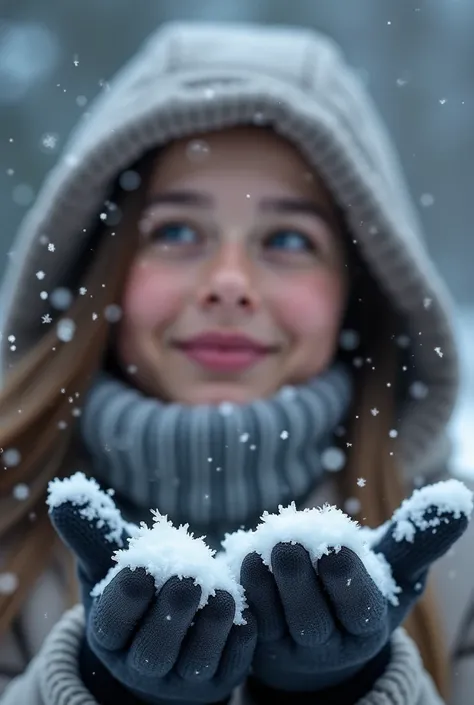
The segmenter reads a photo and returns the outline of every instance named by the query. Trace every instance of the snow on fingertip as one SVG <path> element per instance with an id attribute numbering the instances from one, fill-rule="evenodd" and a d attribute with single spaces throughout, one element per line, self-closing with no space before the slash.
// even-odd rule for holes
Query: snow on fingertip
<path id="1" fill-rule="evenodd" d="M 120 546 L 124 544 L 122 538 L 124 529 L 131 533 L 132 525 L 124 521 L 111 496 L 114 491 L 104 492 L 95 479 L 86 477 L 83 472 L 76 472 L 72 477 L 61 479 L 56 477 L 48 483 L 48 494 L 46 502 L 51 510 L 67 502 L 80 506 L 79 514 L 91 522 L 96 521 L 96 527 L 100 529 L 105 525 L 111 530 L 105 537 L 109 542 L 114 542 Z"/>
<path id="2" fill-rule="evenodd" d="M 473 509 L 473 494 L 461 481 L 454 479 L 449 479 L 415 490 L 409 498 L 403 501 L 400 507 L 394 513 L 392 519 L 394 525 L 392 537 L 397 541 L 405 540 L 413 543 L 416 530 L 422 531 L 439 526 L 441 522 L 440 515 L 452 514 L 454 519 L 458 519 L 463 515 L 470 520 Z M 434 509 L 437 513 L 426 516 L 428 509 Z"/>
<path id="3" fill-rule="evenodd" d="M 225 561 L 215 558 L 215 551 L 209 548 L 202 537 L 195 538 L 188 530 L 188 524 L 175 527 L 169 519 L 153 509 L 153 524 L 150 528 L 143 522 L 129 542 L 128 548 L 116 551 L 113 558 L 117 565 L 110 569 L 106 577 L 95 586 L 90 594 L 94 597 L 99 596 L 115 576 L 124 568 L 136 569 L 140 567 L 153 576 L 157 593 L 171 577 L 192 578 L 195 584 L 201 586 L 200 609 L 206 605 L 210 597 L 215 595 L 216 590 L 224 590 L 231 594 L 235 602 L 234 624 L 241 625 L 246 623 L 243 614 L 246 605 L 243 588 L 234 578 L 229 567 Z"/>
<path id="4" fill-rule="evenodd" d="M 274 514 L 266 512 L 262 515 L 262 521 L 254 531 L 239 531 L 227 535 L 222 543 L 226 559 L 234 576 L 239 580 L 241 565 L 246 555 L 255 552 L 261 556 L 264 563 L 272 570 L 271 556 L 274 546 L 281 542 L 285 543 L 300 544 L 307 550 L 313 563 L 332 550 L 338 551 L 343 545 L 357 554 L 380 591 L 392 604 L 398 604 L 397 595 L 400 591 L 393 578 L 390 566 L 379 554 L 375 554 L 369 547 L 366 534 L 362 532 L 358 523 L 350 518 L 341 510 L 333 506 L 325 505 L 321 508 L 297 510 L 295 504 L 291 503 L 288 507 L 279 506 L 279 512 Z"/>

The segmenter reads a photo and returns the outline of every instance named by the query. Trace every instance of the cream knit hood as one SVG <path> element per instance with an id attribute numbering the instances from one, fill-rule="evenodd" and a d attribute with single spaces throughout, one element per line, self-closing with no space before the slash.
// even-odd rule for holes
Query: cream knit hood
<path id="1" fill-rule="evenodd" d="M 1 366 L 2 376 L 44 333 L 41 316 L 51 312 L 48 302 L 41 299 L 40 291 L 53 289 L 64 282 L 86 245 L 83 231 L 97 212 L 113 179 L 148 150 L 174 138 L 240 124 L 270 125 L 297 145 L 306 158 L 324 178 L 342 209 L 367 265 L 397 309 L 406 316 L 417 345 L 413 345 L 416 369 L 428 392 L 427 397 L 407 400 L 398 434 L 406 467 L 414 468 L 433 451 L 451 413 L 457 390 L 457 360 L 446 293 L 425 251 L 416 216 L 406 191 L 394 151 L 362 84 L 345 63 L 338 48 L 328 39 L 310 30 L 241 24 L 177 22 L 161 26 L 97 99 L 89 117 L 80 123 L 21 226 L 2 291 L 2 321 Z M 15 336 L 15 351 L 11 350 L 10 334 Z M 50 241 L 56 246 L 53 254 L 47 247 Z M 45 272 L 42 281 L 35 274 Z"/>

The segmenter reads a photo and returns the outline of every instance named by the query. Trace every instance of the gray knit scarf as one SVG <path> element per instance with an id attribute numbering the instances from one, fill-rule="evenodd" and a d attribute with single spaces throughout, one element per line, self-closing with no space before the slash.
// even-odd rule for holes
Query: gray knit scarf
<path id="1" fill-rule="evenodd" d="M 217 406 L 164 403 L 155 398 L 149 398 L 135 388 L 109 374 L 101 373 L 89 392 L 82 411 L 81 436 L 91 464 L 92 473 L 103 486 L 114 488 L 117 498 L 142 511 L 140 518 L 149 520 L 148 509 L 157 508 L 177 523 L 189 523 L 193 530 L 209 535 L 220 535 L 237 527 L 253 525 L 264 510 L 275 511 L 279 504 L 302 501 L 322 476 L 324 463 L 323 453 L 333 446 L 333 434 L 348 410 L 352 388 L 349 372 L 338 363 L 324 374 L 301 386 L 284 387 L 272 397 L 242 405 L 224 403 Z"/>

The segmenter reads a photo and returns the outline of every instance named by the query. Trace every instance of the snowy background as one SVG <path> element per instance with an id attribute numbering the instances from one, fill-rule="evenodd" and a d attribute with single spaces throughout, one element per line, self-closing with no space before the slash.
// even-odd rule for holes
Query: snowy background
<path id="1" fill-rule="evenodd" d="M 79 0 L 0 0 L 0 210 L 2 221 L 0 236 L 0 278 L 14 233 L 25 212 L 34 199 L 44 175 L 54 163 L 74 123 L 87 110 L 90 99 L 106 87 L 109 78 L 155 26 L 168 19 L 247 20 L 304 25 L 327 31 L 339 42 L 368 85 L 397 143 L 413 194 L 426 229 L 428 246 L 459 306 L 456 323 L 462 340 L 464 373 L 463 392 L 454 425 L 456 440 L 454 466 L 474 474 L 473 445 L 474 407 L 474 303 L 472 215 L 472 190 L 474 171 L 474 0 L 299 0 Z"/>

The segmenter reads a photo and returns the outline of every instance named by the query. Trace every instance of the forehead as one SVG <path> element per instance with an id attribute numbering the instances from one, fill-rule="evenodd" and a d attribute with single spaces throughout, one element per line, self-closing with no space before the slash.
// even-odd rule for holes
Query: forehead
<path id="1" fill-rule="evenodd" d="M 171 143 L 158 153 L 152 171 L 150 187 L 154 192 L 174 186 L 218 185 L 221 179 L 234 179 L 244 189 L 248 186 L 291 191 L 307 197 L 317 195 L 329 198 L 329 194 L 321 178 L 310 167 L 295 146 L 269 129 L 254 127 L 238 127 L 178 140 Z"/>

